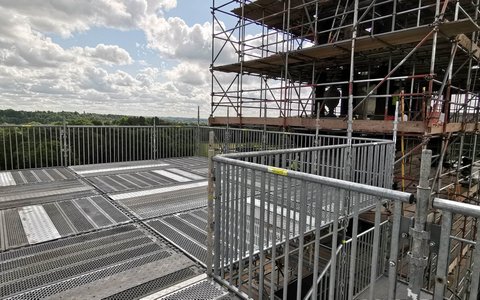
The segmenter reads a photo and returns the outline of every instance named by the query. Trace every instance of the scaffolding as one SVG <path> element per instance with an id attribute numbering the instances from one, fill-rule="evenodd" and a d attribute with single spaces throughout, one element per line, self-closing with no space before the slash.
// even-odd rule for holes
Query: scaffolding
<path id="1" fill-rule="evenodd" d="M 394 188 L 413 193 L 419 184 L 422 149 L 433 149 L 432 164 L 428 185 L 431 199 L 439 197 L 478 205 L 479 149 L 478 145 L 480 100 L 477 80 L 480 59 L 478 19 L 480 0 L 460 1 L 420 0 L 416 1 L 380 0 L 367 1 L 351 0 L 332 1 L 328 0 L 213 0 L 212 15 L 211 114 L 209 120 L 210 125 L 224 125 L 236 127 L 276 128 L 286 131 L 302 131 L 332 134 L 346 132 L 348 137 L 359 135 L 363 136 L 389 138 L 394 135 L 394 127 L 398 135 L 394 164 Z M 452 233 L 457 239 L 453 241 L 451 270 L 455 278 L 450 280 L 455 291 L 450 294 L 461 293 L 467 270 L 461 269 L 472 248 L 461 239 L 473 239 L 476 232 L 475 219 L 467 216 L 458 216 L 453 222 Z M 402 204 L 402 222 L 412 222 L 415 212 L 415 205 Z M 429 257 L 431 278 L 425 282 L 424 289 L 433 290 L 436 257 Z M 437 229 L 442 220 L 442 214 L 433 208 L 427 222 Z M 409 230 L 402 232 L 405 246 L 400 249 L 406 257 L 411 245 Z M 408 269 L 402 268 L 401 261 L 397 272 L 401 278 L 408 279 Z M 438 254 L 438 245 L 430 247 Z"/>

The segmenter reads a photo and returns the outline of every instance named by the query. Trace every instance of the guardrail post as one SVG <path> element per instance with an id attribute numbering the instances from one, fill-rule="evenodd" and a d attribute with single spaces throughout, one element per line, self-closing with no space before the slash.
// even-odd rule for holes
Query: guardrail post
<path id="1" fill-rule="evenodd" d="M 445 287 L 447 284 L 447 272 L 449 261 L 450 241 L 450 237 L 452 218 L 452 213 L 443 209 L 442 214 L 442 220 L 441 229 L 440 242 L 437 260 L 437 268 L 435 280 L 434 299 L 437 300 L 443 300 L 444 298 Z"/>
<path id="2" fill-rule="evenodd" d="M 480 226 L 480 222 L 477 218 L 476 225 L 476 242 L 472 255 L 473 267 L 471 273 L 471 282 L 469 294 L 469 300 L 473 300 L 478 299 L 477 297 L 479 289 L 480 279 L 480 266 L 479 268 L 480 262 L 480 230 L 479 224 Z"/>
<path id="3" fill-rule="evenodd" d="M 429 233 L 425 230 L 428 211 L 428 206 L 430 195 L 430 191 L 428 179 L 431 167 L 431 163 L 432 151 L 425 148 L 422 152 L 419 184 L 417 187 L 417 202 L 415 212 L 415 223 L 413 228 L 410 228 L 409 233 L 413 240 L 411 252 L 409 254 L 409 283 L 407 291 L 407 298 L 414 300 L 419 299 L 420 292 L 423 285 L 425 266 L 426 268 L 428 257 L 428 247 L 427 242 L 429 238 Z"/>
<path id="4" fill-rule="evenodd" d="M 207 217 L 208 221 L 207 228 L 207 254 L 206 261 L 207 273 L 209 276 L 212 275 L 213 251 L 213 241 L 214 219 L 213 211 L 214 191 L 215 191 L 214 184 L 215 179 L 214 174 L 213 158 L 214 154 L 214 132 L 210 130 L 209 135 L 208 162 L 208 190 Z"/>
<path id="5" fill-rule="evenodd" d="M 195 154 L 196 156 L 200 156 L 200 108 L 198 105 L 197 110 L 197 120 L 196 137 L 196 149 Z"/>
<path id="6" fill-rule="evenodd" d="M 153 118 L 153 134 L 152 138 L 153 140 L 152 144 L 153 150 L 152 148 L 153 155 L 153 159 L 156 160 L 158 159 L 157 152 L 157 135 L 156 124 L 156 120 L 154 116 Z"/>
<path id="7" fill-rule="evenodd" d="M 66 167 L 67 165 L 68 167 L 68 154 L 69 148 L 67 136 L 67 126 L 65 121 L 64 119 L 63 124 L 62 140 L 61 142 L 63 154 L 63 163 L 62 165 Z"/>

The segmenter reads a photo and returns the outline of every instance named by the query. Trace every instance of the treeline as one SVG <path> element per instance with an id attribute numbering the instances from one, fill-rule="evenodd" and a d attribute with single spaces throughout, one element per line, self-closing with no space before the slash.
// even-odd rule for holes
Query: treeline
<path id="1" fill-rule="evenodd" d="M 68 125 L 130 125 L 153 125 L 154 123 L 157 125 L 186 125 L 196 123 L 196 119 L 177 119 L 173 118 L 161 119 L 157 117 L 143 117 L 119 115 L 87 113 L 69 112 L 35 111 L 36 112 L 24 111 L 18 111 L 11 109 L 4 110 L 0 110 L 0 124 L 16 125 L 31 124 L 60 125 L 65 123 Z"/>
<path id="2" fill-rule="evenodd" d="M 192 156 L 196 154 L 197 146 L 197 128 L 192 126 L 140 127 L 117 127 L 113 126 L 107 127 L 72 127 L 54 126 L 5 126 L 0 128 L 0 170 L 22 169 L 44 167 L 103 163 L 127 161 L 147 160 L 174 157 Z"/>

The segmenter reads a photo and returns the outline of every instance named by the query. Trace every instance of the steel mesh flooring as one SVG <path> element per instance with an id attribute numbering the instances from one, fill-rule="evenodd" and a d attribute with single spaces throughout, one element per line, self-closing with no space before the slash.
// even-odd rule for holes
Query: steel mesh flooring
<path id="1" fill-rule="evenodd" d="M 169 275 L 158 278 L 152 280 L 142 284 L 115 294 L 102 299 L 107 300 L 112 300 L 123 299 L 128 300 L 133 299 L 137 299 L 139 294 L 140 295 L 150 294 L 163 289 L 172 285 L 177 282 L 179 282 L 192 277 L 199 273 L 195 268 L 186 268 L 174 272 L 169 274 Z"/>
<path id="2" fill-rule="evenodd" d="M 29 228 L 22 225 L 20 214 L 25 207 L 15 208 L 0 211 L 0 218 L 2 230 L 0 233 L 0 249 L 3 250 L 36 243 L 80 233 L 99 229 L 112 226 L 130 221 L 130 219 L 117 208 L 112 205 L 102 196 L 95 196 L 71 200 L 55 202 L 32 207 L 37 209 L 42 207 L 46 213 L 41 216 L 31 216 L 30 220 L 36 223 L 37 227 L 33 228 Z M 43 232 L 57 229 L 59 236 L 53 236 L 49 235 L 41 237 L 35 241 L 30 238 L 32 235 L 37 236 Z M 50 228 L 46 224 L 51 224 Z"/>
<path id="3" fill-rule="evenodd" d="M 179 212 L 190 210 L 197 208 L 202 207 L 207 205 L 207 194 L 206 187 L 196 187 L 198 188 L 181 189 L 159 194 L 146 195 L 119 200 L 119 203 L 127 208 L 127 209 L 138 217 L 143 219 L 167 215 Z"/>
<path id="4" fill-rule="evenodd" d="M 37 183 L 56 181 L 59 181 L 69 179 L 74 179 L 75 175 L 70 171 L 66 168 L 60 167 L 52 168 L 37 169 L 27 170 L 11 171 L 11 174 L 14 179 L 15 183 L 18 185 L 22 184 Z"/>
<path id="5" fill-rule="evenodd" d="M 138 298 L 176 284 L 205 271 L 169 243 L 169 234 L 161 234 L 148 228 L 142 219 L 154 216 L 171 216 L 160 224 L 194 233 L 193 243 L 198 243 L 196 255 L 205 261 L 206 251 L 200 241 L 205 239 L 205 220 L 189 211 L 206 205 L 206 185 L 194 189 L 178 190 L 160 196 L 151 193 L 148 197 L 117 200 L 110 199 L 109 194 L 151 190 L 161 187 L 174 187 L 187 183 L 205 182 L 206 158 L 176 158 L 156 161 L 84 166 L 69 168 L 54 168 L 14 171 L 10 173 L 10 181 L 16 184 L 0 186 L 0 299 L 81 298 L 131 299 Z M 182 215 L 173 217 L 173 213 Z M 159 169 L 164 171 L 155 173 Z"/>
<path id="6" fill-rule="evenodd" d="M 164 297 L 159 298 L 159 300 L 168 300 L 191 299 L 205 300 L 214 299 L 224 299 L 229 293 L 223 288 L 221 286 L 210 280 L 206 279 L 192 285 L 186 288 L 174 293 L 168 295 Z"/>
<path id="7" fill-rule="evenodd" d="M 0 188 L 0 209 L 13 208 L 29 205 L 35 205 L 52 202 L 63 200 L 68 200 L 97 195 L 97 193 L 94 188 L 77 179 L 70 179 L 72 180 L 55 181 L 43 183 L 19 185 L 4 187 Z"/>

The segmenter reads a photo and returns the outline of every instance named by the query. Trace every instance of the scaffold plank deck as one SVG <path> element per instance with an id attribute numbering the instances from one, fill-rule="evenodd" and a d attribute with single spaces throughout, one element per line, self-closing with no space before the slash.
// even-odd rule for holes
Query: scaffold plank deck
<path id="1" fill-rule="evenodd" d="M 362 36 L 356 39 L 355 50 L 357 53 L 374 50 L 389 51 L 390 47 L 408 44 L 417 43 L 427 36 L 434 29 L 429 25 L 424 25 L 390 32 L 382 33 L 370 36 Z M 337 42 L 319 45 L 288 52 L 288 64 L 307 63 L 342 56 L 349 57 L 351 46 L 351 40 L 343 40 Z M 217 66 L 213 67 L 215 71 L 232 72 L 237 73 L 244 72 L 258 74 L 265 74 L 277 76 L 281 75 L 271 72 L 281 72 L 281 67 L 286 63 L 285 54 L 279 53 L 264 58 L 251 60 L 239 63 Z M 461 34 L 468 33 L 478 30 L 478 26 L 469 19 L 457 20 L 459 21 L 446 22 L 439 25 L 439 33 L 447 38 L 454 37 Z M 466 45 L 468 44 L 468 39 L 464 34 L 461 41 Z M 474 54 L 479 57 L 480 53 Z M 430 35 L 429 39 L 433 38 Z"/>

